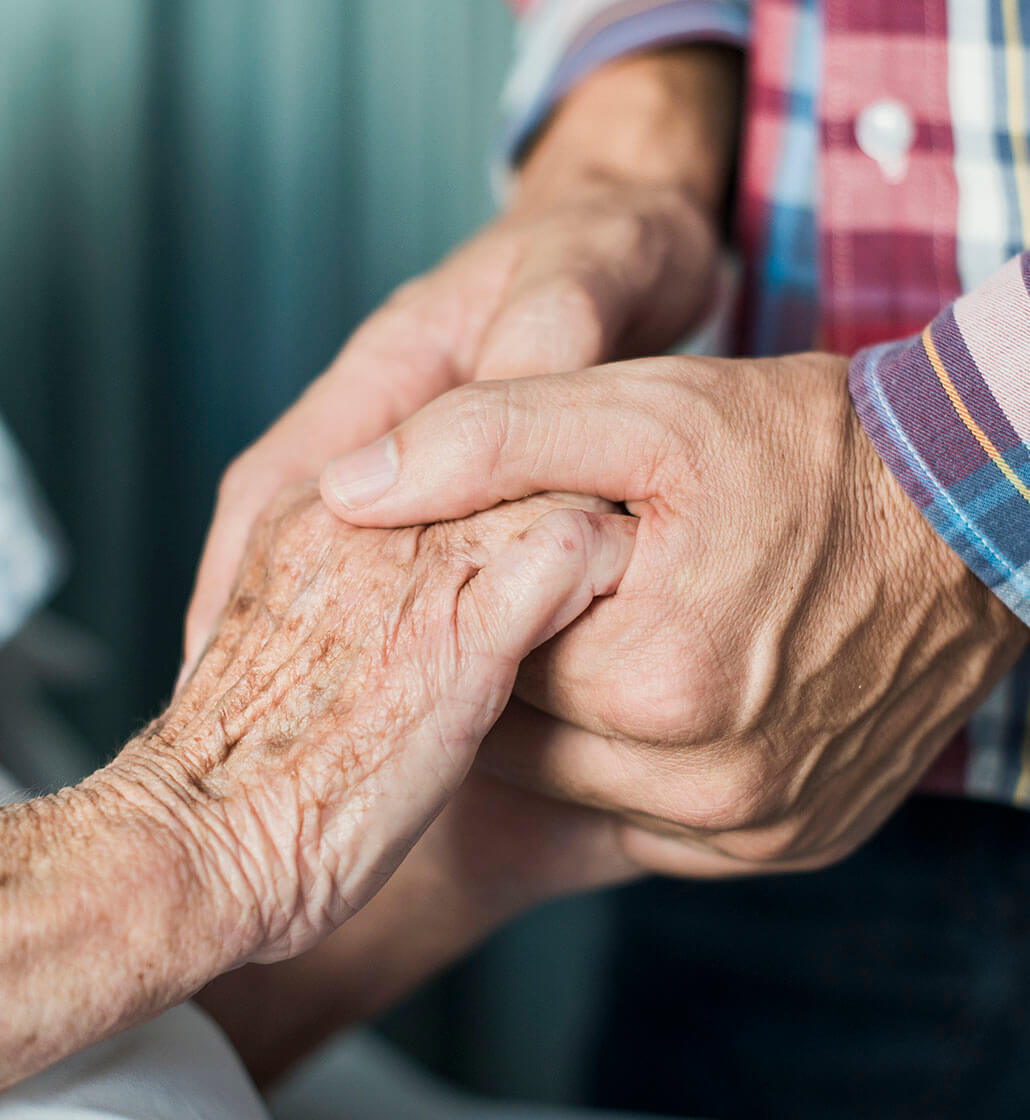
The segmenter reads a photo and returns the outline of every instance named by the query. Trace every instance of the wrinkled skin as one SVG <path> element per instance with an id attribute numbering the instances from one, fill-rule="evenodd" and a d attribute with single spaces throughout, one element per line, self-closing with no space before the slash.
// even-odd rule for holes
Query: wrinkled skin
<path id="1" fill-rule="evenodd" d="M 330 467 L 322 488 L 337 513 L 354 523 L 377 526 L 464 515 L 504 498 L 553 487 L 593 493 L 624 503 L 640 520 L 637 547 L 619 594 L 528 661 L 519 677 L 522 727 L 509 717 L 488 742 L 481 758 L 499 774 L 623 816 L 626 849 L 643 867 L 669 873 L 707 875 L 819 867 L 844 857 L 864 840 L 910 792 L 948 741 L 1026 645 L 1027 632 L 930 528 L 883 464 L 864 432 L 847 395 L 847 360 L 822 354 L 760 361 L 653 358 L 569 374 L 463 387 L 428 405 L 386 440 L 400 473 L 379 500 L 352 508 L 333 496 L 348 479 Z M 374 462 L 379 452 L 367 449 L 349 462 Z"/>
<path id="2" fill-rule="evenodd" d="M 334 520 L 310 483 L 286 492 L 259 521 L 220 627 L 197 667 L 166 712 L 107 769 L 105 781 L 145 787 L 169 808 L 189 837 L 208 891 L 220 901 L 222 928 L 239 941 L 238 960 L 278 960 L 307 948 L 360 908 L 385 881 L 465 777 L 480 741 L 507 703 L 521 657 L 617 585 L 632 548 L 635 522 L 629 518 L 574 509 L 561 497 L 534 498 L 461 523 L 395 531 L 354 530 Z"/>
<path id="3" fill-rule="evenodd" d="M 593 179 L 565 192 L 558 201 L 530 199 L 494 223 L 432 271 L 404 285 L 361 326 L 326 371 L 266 433 L 231 464 L 223 479 L 185 624 L 185 671 L 194 665 L 227 598 L 250 528 L 262 508 L 283 486 L 317 477 L 328 460 L 378 437 L 437 395 L 468 381 L 565 370 L 672 344 L 706 307 L 714 277 L 717 241 L 712 221 L 685 193 L 663 186 L 635 186 Z"/>
<path id="4" fill-rule="evenodd" d="M 114 760 L 74 787 L 0 808 L 0 1089 L 179 1003 L 222 974 L 250 962 L 284 962 L 313 947 L 342 998 L 343 1017 L 370 1014 L 512 913 L 555 890 L 621 873 L 604 858 L 616 847 L 612 833 L 594 815 L 549 813 L 545 800 L 479 781 L 462 785 L 480 742 L 508 701 L 520 661 L 618 585 L 634 546 L 636 522 L 595 501 L 546 496 L 428 529 L 356 530 L 335 520 L 309 483 L 283 493 L 257 522 L 229 604 L 200 662 L 162 717 L 134 738 Z M 322 977 L 308 974 L 303 1007 L 293 1002 L 297 972 L 271 970 L 279 1011 L 265 1034 L 253 1032 L 269 1008 L 259 1000 L 252 1015 L 225 1018 L 256 1068 L 274 1070 L 309 1044 L 326 994 Z M 451 809 L 421 845 L 418 839 L 457 790 Z M 358 914 L 404 860 L 403 872 L 362 914 Z M 556 855 L 545 875 L 533 863 L 550 851 Z M 250 969 L 241 978 L 249 999 L 257 992 Z M 490 878 L 494 856 L 506 882 Z"/>
<path id="5" fill-rule="evenodd" d="M 231 464 L 223 479 L 186 620 L 183 677 L 194 667 L 225 604 L 251 526 L 260 509 L 283 485 L 317 476 L 326 461 L 377 438 L 433 397 L 469 381 L 563 370 L 663 348 L 683 337 L 704 313 L 713 295 L 722 213 L 734 157 L 741 79 L 738 52 L 705 45 L 651 53 L 603 65 L 567 96 L 524 156 L 507 211 L 432 270 L 400 288 L 355 333 L 329 367 L 267 432 Z M 447 815 L 455 834 L 463 837 L 460 860 L 442 859 L 475 890 L 530 899 L 627 875 L 626 858 L 610 844 L 613 821 L 480 779 L 475 798 L 467 787 Z M 514 828 L 489 831 L 480 822 L 507 817 L 530 820 L 521 836 Z"/>
<path id="6" fill-rule="evenodd" d="M 503 923 L 529 907 L 570 892 L 624 881 L 639 875 L 639 867 L 622 851 L 617 816 L 559 802 L 512 785 L 475 768 L 384 887 L 359 913 L 308 952 L 275 965 L 252 965 L 223 974 L 198 998 L 227 1033 L 259 1085 L 279 1077 L 295 1061 L 338 1032 L 375 1017 L 430 976 L 469 951 Z"/>

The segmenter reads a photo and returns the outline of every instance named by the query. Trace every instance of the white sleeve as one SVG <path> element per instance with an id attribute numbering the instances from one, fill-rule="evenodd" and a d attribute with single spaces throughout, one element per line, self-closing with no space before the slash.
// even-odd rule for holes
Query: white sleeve
<path id="1" fill-rule="evenodd" d="M 195 1005 L 188 1003 L 171 1010 L 151 1022 L 79 1053 L 0 1094 L 0 1120 L 269 1120 L 269 1114 L 235 1051 L 217 1025 Z"/>

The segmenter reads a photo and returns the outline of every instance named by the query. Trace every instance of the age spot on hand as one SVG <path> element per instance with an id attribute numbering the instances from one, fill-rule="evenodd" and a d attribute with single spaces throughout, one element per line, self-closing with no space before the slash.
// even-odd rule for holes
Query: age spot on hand
<path id="1" fill-rule="evenodd" d="M 237 597 L 232 606 L 231 615 L 236 618 L 240 618 L 247 614 L 252 610 L 255 600 L 253 596 L 248 594 L 244 594 Z"/>

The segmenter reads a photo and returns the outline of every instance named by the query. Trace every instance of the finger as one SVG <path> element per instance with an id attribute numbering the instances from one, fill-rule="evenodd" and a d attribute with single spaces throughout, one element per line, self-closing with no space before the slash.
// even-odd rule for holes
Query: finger
<path id="1" fill-rule="evenodd" d="M 476 759 L 476 768 L 500 780 L 534 792 L 607 814 L 616 824 L 619 847 L 633 864 L 647 873 L 696 878 L 721 878 L 811 870 L 828 865 L 824 852 L 789 858 L 751 858 L 764 836 L 742 831 L 717 831 L 678 823 L 676 818 L 682 814 L 683 791 L 695 784 L 695 777 L 679 763 L 671 767 L 640 752 L 632 743 L 600 736 L 547 715 L 514 699 L 485 739 Z"/>
<path id="2" fill-rule="evenodd" d="M 555 510 L 541 517 L 516 538 L 465 586 L 458 604 L 458 628 L 464 652 L 481 654 L 505 664 L 510 670 L 512 684 L 518 664 L 531 651 L 581 615 L 596 597 L 614 593 L 629 563 L 635 539 L 635 518 L 609 514 L 597 514 L 569 508 Z"/>
<path id="3" fill-rule="evenodd" d="M 185 622 L 183 663 L 174 689 L 177 693 L 191 674 L 208 643 L 231 592 L 252 524 L 262 505 L 264 496 L 254 491 L 228 509 L 220 499 L 205 544 Z"/>
<path id="4" fill-rule="evenodd" d="M 460 881 L 499 883 L 520 908 L 577 890 L 593 889 L 629 880 L 640 872 L 622 852 L 617 835 L 620 824 L 613 816 L 536 794 L 474 768 L 430 831 L 430 844 L 440 844 Z"/>
<path id="5" fill-rule="evenodd" d="M 528 653 L 584 612 L 596 597 L 614 593 L 630 561 L 635 539 L 635 518 L 563 508 L 542 516 L 515 538 L 462 588 L 457 602 L 458 672 L 444 687 L 444 703 L 438 704 L 438 711 L 449 713 L 446 740 L 461 747 L 456 755 L 467 768 L 474 753 L 510 699 L 519 663 Z"/>
<path id="6" fill-rule="evenodd" d="M 422 523 L 465 516 L 503 501 L 550 489 L 595 494 L 615 502 L 643 500 L 653 495 L 657 470 L 669 430 L 659 411 L 635 408 L 634 393 L 643 390 L 648 363 L 625 363 L 583 372 L 465 385 L 428 404 L 386 438 L 328 465 L 321 479 L 323 499 L 338 516 L 355 524 L 381 527 Z"/>
<path id="7" fill-rule="evenodd" d="M 631 556 L 634 538 L 633 518 L 565 509 L 545 514 L 514 539 L 460 589 L 453 618 L 456 644 L 448 643 L 450 672 L 428 672 L 423 659 L 417 668 L 429 687 L 432 718 L 420 722 L 430 733 L 400 741 L 404 763 L 399 787 L 394 778 L 388 792 L 396 812 L 376 814 L 373 827 L 382 830 L 381 848 L 397 849 L 396 835 L 417 836 L 466 777 L 480 743 L 508 702 L 519 663 L 526 653 L 585 610 L 596 596 L 614 592 Z M 397 814 L 402 814 L 406 827 L 398 833 Z M 383 782 L 390 769 L 380 766 L 377 772 Z M 366 835 L 364 851 L 377 851 Z"/>
<path id="8" fill-rule="evenodd" d="M 679 339 L 702 309 L 714 285 L 715 234 L 705 213 L 678 190 L 657 188 L 612 193 L 604 189 L 562 214 L 563 220 L 547 227 L 536 227 L 507 283 L 502 304 L 487 328 L 474 365 L 476 380 L 505 379 L 585 368 L 634 354 L 659 353 Z"/>
<path id="9" fill-rule="evenodd" d="M 602 274 L 581 281 L 569 275 L 567 267 L 541 268 L 535 257 L 512 282 L 509 297 L 487 328 L 475 366 L 476 380 L 499 380 L 588 368 L 611 358 L 614 344 L 622 329 L 629 298 Z"/>
<path id="10" fill-rule="evenodd" d="M 513 698 L 502 719 L 485 738 L 477 762 L 494 775 L 519 786 L 569 802 L 619 814 L 643 811 L 671 814 L 675 811 L 674 790 L 668 772 L 651 772 L 649 754 L 642 754 L 635 744 L 589 731 L 547 714 L 526 703 Z"/>
<path id="11" fill-rule="evenodd" d="M 751 867 L 709 848 L 703 836 L 669 835 L 643 827 L 636 821 L 653 816 L 642 808 L 663 812 L 663 793 L 671 786 L 667 773 L 659 783 L 639 780 L 644 762 L 628 743 L 611 740 L 555 719 L 514 700 L 486 738 L 476 759 L 476 768 L 506 783 L 601 813 L 611 822 L 614 842 L 628 864 L 646 873 L 705 878 L 736 876 L 753 873 Z"/>
<path id="12" fill-rule="evenodd" d="M 771 860 L 758 860 L 734 855 L 722 850 L 719 845 L 728 842 L 726 837 L 679 837 L 666 835 L 630 824 L 622 827 L 621 846 L 627 857 L 649 873 L 675 877 L 717 879 L 749 877 L 760 875 L 789 874 L 820 870 L 844 858 L 846 852 L 816 853 L 802 857 Z"/>

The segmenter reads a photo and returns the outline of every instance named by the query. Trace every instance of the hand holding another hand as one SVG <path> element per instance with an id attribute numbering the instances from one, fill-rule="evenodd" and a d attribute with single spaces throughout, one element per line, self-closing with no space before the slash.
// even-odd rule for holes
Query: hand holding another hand
<path id="1" fill-rule="evenodd" d="M 528 660 L 515 691 L 529 703 L 517 734 L 507 718 L 483 747 L 482 762 L 518 782 L 621 815 L 625 848 L 643 867 L 662 872 L 709 875 L 822 866 L 851 852 L 897 807 L 1026 643 L 1026 629 L 970 573 L 920 516 L 866 438 L 847 394 L 847 360 L 826 354 L 759 361 L 650 359 L 568 374 L 466 386 L 427 406 L 387 438 L 327 469 L 322 490 L 337 514 L 355 524 L 382 526 L 466 515 L 512 497 L 550 488 L 596 494 L 627 506 L 640 519 L 636 550 L 618 594 Z"/>
<path id="2" fill-rule="evenodd" d="M 9 1014 L 0 1017 L 0 1087 L 179 1002 L 228 968 L 294 956 L 330 933 L 371 899 L 462 783 L 483 737 L 507 704 L 521 658 L 617 586 L 633 548 L 635 522 L 627 517 L 575 508 L 560 498 L 536 498 L 462 522 L 423 529 L 368 531 L 342 525 L 325 509 L 312 483 L 285 492 L 259 520 L 217 632 L 166 713 L 130 742 L 112 762 L 75 788 L 0 811 L 0 982 Z M 458 822 L 443 840 L 451 848 L 469 834 Z"/>
<path id="3" fill-rule="evenodd" d="M 626 184 L 590 175 L 574 184 L 563 184 L 557 198 L 534 192 L 432 271 L 403 286 L 358 329 L 329 368 L 263 436 L 232 463 L 224 476 L 186 621 L 184 660 L 187 673 L 199 656 L 226 601 L 252 525 L 262 508 L 285 486 L 318 476 L 326 461 L 373 440 L 439 394 L 474 379 L 520 376 L 586 366 L 637 350 L 670 345 L 704 309 L 713 287 L 717 243 L 712 221 L 687 193 L 668 186 Z"/>
<path id="4" fill-rule="evenodd" d="M 166 714 L 123 752 L 106 777 L 140 783 L 173 807 L 194 836 L 204 875 L 228 888 L 226 903 L 243 938 L 239 958 L 267 960 L 292 955 L 324 935 L 363 905 L 387 878 L 463 780 L 482 739 L 505 707 L 522 657 L 616 587 L 632 550 L 634 525 L 629 518 L 574 509 L 559 499 L 539 498 L 448 526 L 374 532 L 354 530 L 334 520 L 309 484 L 288 492 L 264 515 L 255 533 L 232 598 L 214 640 Z"/>

